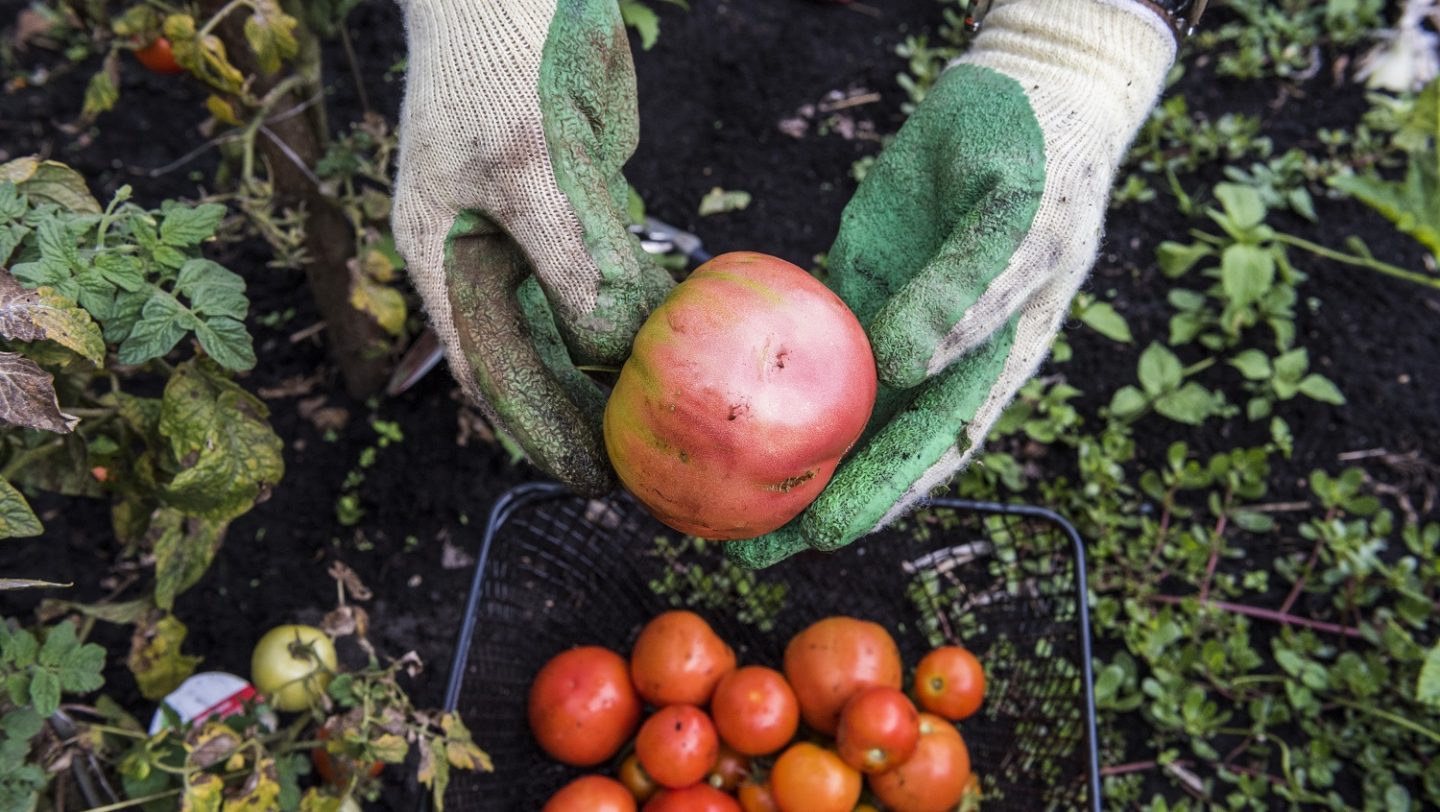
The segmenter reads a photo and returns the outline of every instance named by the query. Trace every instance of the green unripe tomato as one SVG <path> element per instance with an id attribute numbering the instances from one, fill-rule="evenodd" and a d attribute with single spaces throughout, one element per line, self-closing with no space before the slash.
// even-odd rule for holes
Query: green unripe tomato
<path id="1" fill-rule="evenodd" d="M 258 692 L 266 696 L 273 707 L 283 711 L 302 711 L 314 705 L 324 693 L 336 671 L 337 659 L 334 644 L 321 629 L 304 625 L 285 625 L 274 628 L 264 635 L 257 644 L 252 655 L 252 682 Z"/>

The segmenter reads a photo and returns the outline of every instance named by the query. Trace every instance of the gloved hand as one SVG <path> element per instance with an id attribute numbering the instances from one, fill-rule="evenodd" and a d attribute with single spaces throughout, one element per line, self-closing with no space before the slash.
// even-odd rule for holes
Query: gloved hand
<path id="1" fill-rule="evenodd" d="M 620 172 L 639 139 L 634 68 L 616 0 L 400 0 L 406 19 L 409 69 L 402 112 L 393 222 L 396 239 L 456 378 L 496 425 L 511 435 L 538 466 L 582 494 L 599 495 L 615 487 L 600 429 L 605 394 L 577 365 L 620 366 L 641 323 L 673 283 L 626 230 L 627 184 Z"/>
<path id="2" fill-rule="evenodd" d="M 842 216 L 841 228 L 829 256 L 830 286 L 850 305 L 871 338 L 882 386 L 870 427 L 820 496 L 801 516 L 769 536 L 725 545 L 731 558 L 749 567 L 765 567 L 804 549 L 834 550 L 895 520 L 966 464 L 1012 397 L 1043 360 L 1074 295 L 1095 260 L 1114 175 L 1126 149 L 1158 97 L 1176 53 L 1176 38 L 1160 15 L 1135 0 L 996 0 L 970 50 L 949 67 L 868 174 Z"/>

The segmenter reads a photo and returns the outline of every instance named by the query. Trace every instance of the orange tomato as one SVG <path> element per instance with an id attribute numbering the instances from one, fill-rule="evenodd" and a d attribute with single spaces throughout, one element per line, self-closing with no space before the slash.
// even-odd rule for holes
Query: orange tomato
<path id="1" fill-rule="evenodd" d="M 916 697 L 921 707 L 927 711 L 953 721 L 958 721 L 973 715 L 982 704 L 986 682 L 983 667 L 973 653 L 959 646 L 944 646 L 931 651 L 917 665 L 914 682 Z"/>
<path id="2" fill-rule="evenodd" d="M 311 750 L 312 760 L 320 777 L 326 782 L 335 786 L 344 787 L 349 783 L 352 775 L 357 769 L 362 773 L 366 773 L 371 777 L 376 777 L 383 771 L 384 763 L 377 761 L 372 762 L 358 761 L 339 751 L 332 757 L 327 745 L 322 744 Z M 333 736 L 330 726 L 322 726 L 316 730 L 316 739 L 322 742 L 328 742 Z"/>
<path id="3" fill-rule="evenodd" d="M 884 627 L 871 622 L 838 616 L 824 619 L 803 630 L 788 642 L 784 656 L 784 673 L 796 695 L 802 717 L 807 724 L 823 733 L 833 735 L 836 731 L 842 709 L 854 694 L 864 688 L 878 685 L 900 689 L 902 680 L 901 658 L 896 643 Z"/>
<path id="4" fill-rule="evenodd" d="M 693 612 L 676 610 L 659 614 L 645 625 L 636 641 L 631 654 L 631 675 L 637 690 L 646 701 L 658 707 L 679 704 L 703 706 L 709 702 L 718 682 L 736 667 L 736 655 L 703 618 Z"/>
<path id="5" fill-rule="evenodd" d="M 919 715 L 910 699 L 898 689 L 882 686 L 874 686 L 860 691 L 846 705 L 842 713 L 837 733 L 837 751 L 847 764 L 867 774 L 884 772 L 904 763 L 914 753 L 919 737 Z"/>
<path id="6" fill-rule="evenodd" d="M 626 661 L 613 651 L 597 646 L 587 646 L 561 652 L 544 665 L 531 685 L 528 703 L 528 717 L 531 730 L 542 749 L 558 761 L 575 766 L 592 766 L 613 757 L 634 732 L 642 711 L 640 699 L 632 686 Z"/>
<path id="7" fill-rule="evenodd" d="M 952 812 L 965 794 L 971 772 L 968 751 L 959 732 L 951 722 L 933 714 L 921 713 L 920 718 L 920 739 L 914 753 L 905 763 L 887 772 L 868 776 L 870 789 L 887 809 L 893 812 Z"/>
<path id="8" fill-rule="evenodd" d="M 782 812 L 851 812 L 859 799 L 862 787 L 861 775 L 842 760 L 835 752 L 807 742 L 791 745 L 776 761 L 770 775 L 770 786 L 778 809 Z"/>
<path id="9" fill-rule="evenodd" d="M 673 705 L 662 709 L 645 721 L 636 738 L 636 754 L 642 767 L 659 785 L 670 788 L 681 788 L 703 781 L 715 765 L 719 754 L 719 743 L 713 724 L 703 711 L 691 705 Z"/>
<path id="10" fill-rule="evenodd" d="M 794 692 L 780 672 L 761 666 L 746 666 L 729 674 L 720 681 L 711 700 L 711 713 L 721 739 L 739 753 L 752 756 L 766 755 L 780 751 L 794 736 L 799 726 L 799 706 Z"/>

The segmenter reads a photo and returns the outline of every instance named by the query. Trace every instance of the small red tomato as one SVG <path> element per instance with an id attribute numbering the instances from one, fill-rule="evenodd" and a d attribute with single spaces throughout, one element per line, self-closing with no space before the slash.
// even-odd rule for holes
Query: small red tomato
<path id="1" fill-rule="evenodd" d="M 660 785 L 670 788 L 681 788 L 703 781 L 717 762 L 719 751 L 718 737 L 710 719 L 703 711 L 691 705 L 672 705 L 658 711 L 642 724 L 636 739 L 636 755 L 647 773 Z"/>
<path id="2" fill-rule="evenodd" d="M 664 789 L 645 805 L 643 812 L 742 812 L 741 808 L 734 798 L 706 784 L 700 783 L 680 789 Z"/>
<path id="3" fill-rule="evenodd" d="M 959 646 L 945 646 L 933 650 L 920 661 L 915 672 L 915 692 L 920 706 L 925 710 L 952 721 L 959 721 L 975 713 L 982 703 L 986 684 L 983 667 L 973 653 Z"/>
<path id="4" fill-rule="evenodd" d="M 169 40 L 163 36 L 157 38 L 147 45 L 134 51 L 135 58 L 145 67 L 153 72 L 164 75 L 177 75 L 185 72 L 184 68 L 178 64 L 174 56 L 172 46 Z"/>
<path id="5" fill-rule="evenodd" d="M 837 733 L 837 750 L 847 764 L 867 774 L 881 773 L 904 763 L 914 753 L 920 734 L 919 714 L 908 697 L 897 689 L 884 686 L 875 686 L 863 690 L 850 699 L 842 712 Z"/>
<path id="6" fill-rule="evenodd" d="M 769 782 L 761 783 L 751 779 L 741 785 L 738 791 L 738 800 L 743 812 L 779 812 L 779 808 L 776 804 Z"/>
<path id="7" fill-rule="evenodd" d="M 631 793 L 639 803 L 645 803 L 661 788 L 642 767 L 636 754 L 632 753 L 623 760 L 618 771 L 618 779 Z"/>
<path id="8" fill-rule="evenodd" d="M 970 777 L 970 763 L 968 751 L 961 736 L 952 723 L 933 714 L 923 713 L 921 717 L 921 736 L 914 753 L 905 763 L 887 772 L 868 776 L 869 788 L 886 808 L 895 812 L 952 812 L 964 796 Z"/>
<path id="9" fill-rule="evenodd" d="M 575 766 L 592 766 L 612 757 L 629 739 L 640 719 L 642 706 L 629 677 L 628 663 L 619 655 L 599 646 L 586 646 L 562 652 L 544 665 L 531 685 L 528 708 L 529 725 L 542 749 L 558 761 Z"/>
<path id="10" fill-rule="evenodd" d="M 721 680 L 711 701 L 711 712 L 720 737 L 726 744 L 745 755 L 760 756 L 778 752 L 794 737 L 799 725 L 799 707 L 795 694 L 783 675 L 773 669 L 760 666 L 746 666 L 731 673 Z"/>
<path id="11" fill-rule="evenodd" d="M 732 794 L 748 776 L 751 769 L 750 759 L 721 742 L 718 759 L 706 778 L 707 784 Z"/>
<path id="12" fill-rule="evenodd" d="M 540 812 L 636 812 L 636 802 L 628 790 L 620 783 L 612 779 L 597 775 L 589 775 L 576 779 L 552 796 Z"/>
<path id="13" fill-rule="evenodd" d="M 852 812 L 860 797 L 862 786 L 862 776 L 842 760 L 835 752 L 807 742 L 802 742 L 791 746 L 776 760 L 770 775 L 770 787 L 779 812 Z"/>

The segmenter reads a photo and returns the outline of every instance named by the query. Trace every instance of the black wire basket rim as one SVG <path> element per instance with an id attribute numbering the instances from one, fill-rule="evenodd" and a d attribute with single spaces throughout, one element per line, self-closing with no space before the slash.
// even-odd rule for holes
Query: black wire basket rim
<path id="1" fill-rule="evenodd" d="M 1092 641 L 1088 606 L 1089 600 L 1084 543 L 1078 529 L 1061 514 L 1041 506 L 942 497 L 921 499 L 913 509 L 940 508 L 993 514 L 1012 515 L 1043 520 L 1058 526 L 1068 538 L 1074 558 L 1077 617 L 1082 661 L 1079 668 L 1082 680 L 1084 704 L 1083 723 L 1085 730 L 1087 780 L 1091 812 L 1102 812 L 1103 807 L 1093 666 Z M 563 484 L 552 482 L 530 482 L 512 487 L 495 500 L 487 519 L 447 680 L 443 708 L 447 713 L 456 710 L 460 697 L 466 664 L 474 634 L 492 545 L 500 530 L 518 511 L 537 503 L 564 498 L 580 498 Z M 619 496 L 629 498 L 622 491 Z"/>

